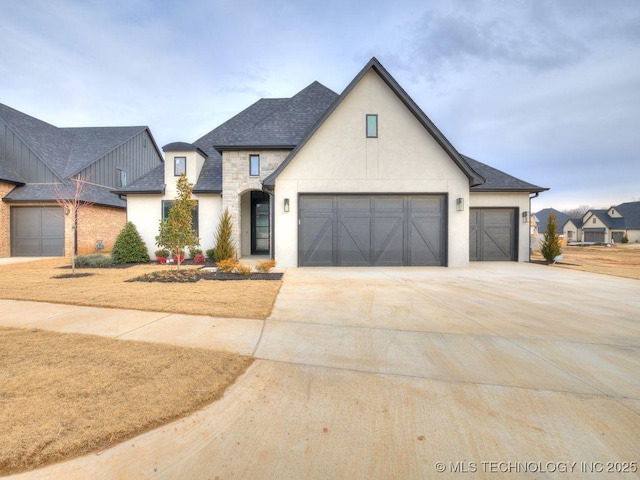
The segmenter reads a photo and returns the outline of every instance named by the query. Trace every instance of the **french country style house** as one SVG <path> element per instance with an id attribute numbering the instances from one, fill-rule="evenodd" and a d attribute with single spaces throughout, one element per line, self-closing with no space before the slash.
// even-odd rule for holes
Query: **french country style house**
<path id="1" fill-rule="evenodd" d="M 192 143 L 177 142 L 164 146 L 165 162 L 126 186 L 112 191 L 127 198 L 127 216 L 138 228 L 152 255 L 159 223 L 176 195 L 176 181 L 183 172 L 194 186 L 193 197 L 197 202 L 195 225 L 203 250 L 213 247 L 215 230 L 222 212 L 227 208 L 234 222 L 234 240 L 240 256 L 267 255 L 275 259 L 280 267 L 315 266 L 465 266 L 471 261 L 529 261 L 530 197 L 547 189 L 516 178 L 458 152 L 375 57 L 367 63 L 340 95 L 316 82 L 289 98 L 263 98 Z"/>

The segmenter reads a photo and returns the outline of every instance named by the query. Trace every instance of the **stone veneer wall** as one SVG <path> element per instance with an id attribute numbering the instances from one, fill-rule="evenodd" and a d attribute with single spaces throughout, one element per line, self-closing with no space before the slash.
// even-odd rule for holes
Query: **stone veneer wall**
<path id="1" fill-rule="evenodd" d="M 290 150 L 258 150 L 254 151 L 224 151 L 222 155 L 223 161 L 223 187 L 222 210 L 228 209 L 233 223 L 233 239 L 239 256 L 242 250 L 240 230 L 241 216 L 241 195 L 246 192 L 252 190 L 262 191 L 262 180 L 271 174 L 282 162 L 290 152 Z M 249 161 L 250 155 L 260 155 L 260 176 L 254 177 L 249 175 Z"/>
<path id="2" fill-rule="evenodd" d="M 10 257 L 10 205 L 2 201 L 1 199 L 9 193 L 15 186 L 15 185 L 3 182 L 0 182 L 0 257 Z"/>

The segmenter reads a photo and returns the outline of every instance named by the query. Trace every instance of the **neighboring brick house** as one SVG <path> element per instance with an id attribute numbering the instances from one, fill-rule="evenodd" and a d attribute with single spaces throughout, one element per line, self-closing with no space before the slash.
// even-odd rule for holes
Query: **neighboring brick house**
<path id="1" fill-rule="evenodd" d="M 102 249 L 109 251 L 126 221 L 126 201 L 110 191 L 136 180 L 163 162 L 162 156 L 148 128 L 143 126 L 129 127 L 58 128 L 0 103 L 0 220 L 0 257 L 17 256 L 70 256 L 73 248 L 73 234 L 77 234 L 77 253 L 89 253 Z M 69 192 L 70 178 L 81 176 L 88 180 L 82 199 L 87 206 L 79 210 L 77 219 L 65 213 L 55 200 L 64 192 Z"/>
<path id="2" fill-rule="evenodd" d="M 262 99 L 192 143 L 175 142 L 165 147 L 166 164 L 116 192 L 127 197 L 128 219 L 135 223 L 152 254 L 159 223 L 175 193 L 176 180 L 183 171 L 194 185 L 194 197 L 198 202 L 196 221 L 203 251 L 212 247 L 220 213 L 228 208 L 234 222 L 234 240 L 240 256 L 268 254 L 283 267 L 326 265 L 426 265 L 465 266 L 471 260 L 529 261 L 530 196 L 548 189 L 518 179 L 459 153 L 376 59 L 371 59 L 340 95 L 315 82 L 290 98 Z"/>

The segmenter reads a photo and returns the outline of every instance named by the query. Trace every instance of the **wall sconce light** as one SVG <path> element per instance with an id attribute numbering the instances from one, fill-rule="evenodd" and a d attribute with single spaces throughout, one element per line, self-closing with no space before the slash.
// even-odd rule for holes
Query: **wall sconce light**
<path id="1" fill-rule="evenodd" d="M 523 211 L 522 214 L 522 222 L 526 224 L 527 222 L 528 224 L 528 213 L 527 211 Z"/>
<path id="2" fill-rule="evenodd" d="M 456 201 L 456 210 L 459 211 L 464 211 L 464 198 L 457 198 Z"/>
<path id="3" fill-rule="evenodd" d="M 289 212 L 290 210 L 290 203 L 288 198 L 285 198 L 284 201 L 284 212 Z"/>

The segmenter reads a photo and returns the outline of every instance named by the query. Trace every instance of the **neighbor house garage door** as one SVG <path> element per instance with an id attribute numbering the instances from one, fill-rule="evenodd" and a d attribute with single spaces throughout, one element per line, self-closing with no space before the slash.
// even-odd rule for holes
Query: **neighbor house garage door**
<path id="1" fill-rule="evenodd" d="M 605 239 L 605 232 L 604 228 L 595 228 L 593 229 L 583 229 L 584 237 L 584 241 L 587 242 L 604 243 Z"/>
<path id="2" fill-rule="evenodd" d="M 55 207 L 11 207 L 11 251 L 13 256 L 64 256 L 64 222 L 61 208 Z"/>
<path id="3" fill-rule="evenodd" d="M 440 195 L 301 195 L 299 201 L 299 266 L 428 266 L 445 265 L 446 251 L 446 196 Z"/>
<path id="4" fill-rule="evenodd" d="M 470 213 L 470 237 L 469 242 L 470 248 L 469 261 L 517 261 L 516 248 L 516 209 L 479 209 L 471 208 Z"/>

